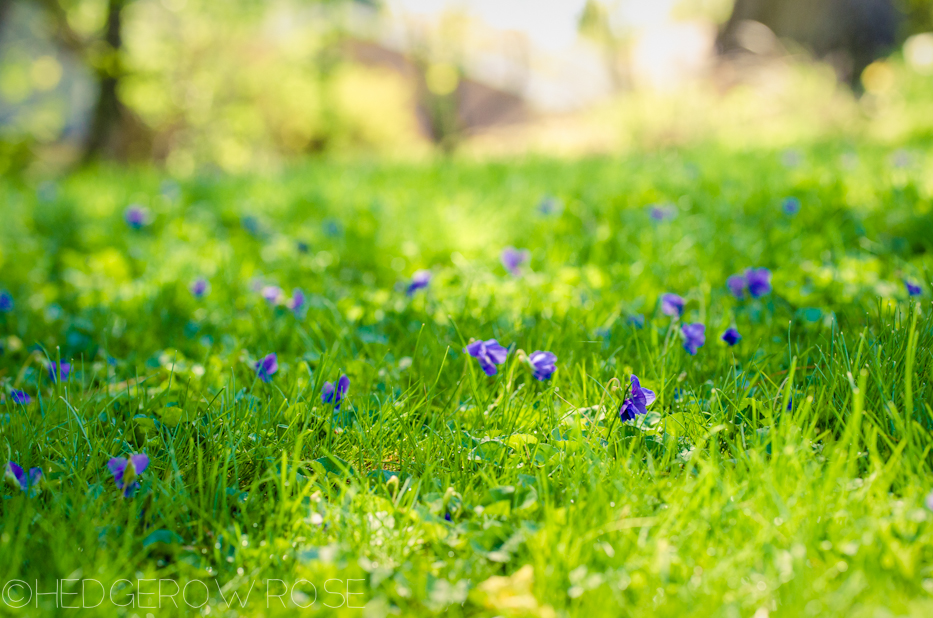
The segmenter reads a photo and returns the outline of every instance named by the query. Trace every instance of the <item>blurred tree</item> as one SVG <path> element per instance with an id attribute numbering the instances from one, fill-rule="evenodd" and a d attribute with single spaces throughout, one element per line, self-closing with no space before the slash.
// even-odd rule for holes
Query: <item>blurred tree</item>
<path id="1" fill-rule="evenodd" d="M 898 4 L 905 16 L 904 25 L 902 36 L 908 36 L 919 33 L 933 31 L 933 3 L 929 0 L 902 0 Z"/>
<path id="2" fill-rule="evenodd" d="M 623 37 L 616 33 L 612 26 L 611 19 L 611 7 L 598 0 L 587 0 L 578 22 L 578 31 L 584 37 L 594 42 L 603 53 L 604 59 L 615 88 L 620 89 L 630 86 L 624 67 L 622 56 L 625 49 Z"/>
<path id="3" fill-rule="evenodd" d="M 91 70 L 96 80 L 96 97 L 85 142 L 82 146 L 81 161 L 87 162 L 103 156 L 125 158 L 133 156 L 135 150 L 140 150 L 139 139 L 145 140 L 144 126 L 118 98 L 119 83 L 124 73 L 123 51 L 122 14 L 129 0 L 102 0 L 103 23 L 101 28 L 88 32 L 79 32 L 72 24 L 78 11 L 82 9 L 80 3 L 67 0 L 18 0 L 22 2 L 32 4 L 42 10 L 45 16 L 49 35 L 56 43 L 71 53 Z"/>
<path id="4" fill-rule="evenodd" d="M 416 74 L 416 92 L 423 123 L 433 143 L 444 153 L 452 153 L 460 144 L 465 134 L 465 128 L 460 113 L 462 90 L 465 73 L 463 66 L 463 50 L 468 19 L 462 12 L 449 10 L 444 13 L 436 26 L 409 19 L 406 24 L 408 55 Z"/>
<path id="5" fill-rule="evenodd" d="M 223 3 L 129 0 L 0 0 L 0 29 L 16 3 L 39 10 L 48 39 L 88 68 L 94 81 L 94 99 L 80 146 L 80 162 L 85 163 L 102 158 L 125 160 L 165 156 L 177 141 L 174 135 L 184 133 L 199 112 L 190 109 L 212 90 L 238 98 L 235 105 L 253 106 L 253 114 L 262 114 L 263 98 L 272 95 L 256 88 L 256 84 L 217 82 L 193 71 L 209 71 L 204 62 L 216 62 L 215 71 L 236 62 L 225 55 L 245 53 L 244 47 L 263 44 L 262 22 L 278 10 L 290 20 L 308 10 L 327 9 L 326 13 L 317 14 L 311 32 L 315 42 L 295 45 L 281 53 L 295 57 L 295 48 L 314 50 L 304 69 L 317 86 L 312 101 L 305 90 L 303 104 L 313 106 L 320 120 L 305 142 L 309 151 L 327 150 L 336 142 L 335 135 L 346 130 L 334 101 L 334 86 L 341 62 L 339 48 L 346 36 L 341 9 L 352 4 L 372 7 L 372 0 L 300 0 L 273 8 L 258 0 L 239 0 Z M 175 111 L 175 118 L 163 117 L 154 125 L 152 110 L 161 106 L 162 110 Z M 150 88 L 148 96 L 140 92 L 140 84 Z M 285 150 L 292 149 L 296 142 L 291 140 Z M 201 81 L 195 85 L 178 79 Z"/>
<path id="6" fill-rule="evenodd" d="M 898 39 L 899 29 L 904 16 L 892 0 L 737 0 L 730 18 L 723 28 L 719 38 L 720 47 L 725 53 L 742 48 L 739 33 L 743 24 L 749 21 L 760 22 L 769 28 L 779 37 L 790 39 L 802 44 L 819 57 L 827 59 L 834 65 L 841 80 L 849 83 L 855 91 L 859 91 L 862 71 L 874 60 L 891 51 Z M 919 13 L 921 4 L 929 5 L 929 0 L 911 0 Z"/>

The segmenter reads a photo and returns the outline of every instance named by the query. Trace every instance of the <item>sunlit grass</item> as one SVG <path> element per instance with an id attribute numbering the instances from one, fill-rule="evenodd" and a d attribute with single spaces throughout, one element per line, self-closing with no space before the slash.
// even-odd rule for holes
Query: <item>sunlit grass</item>
<path id="1" fill-rule="evenodd" d="M 295 607 L 267 606 L 269 580 L 314 582 L 319 612 L 347 600 L 324 592 L 326 579 L 354 580 L 352 602 L 374 615 L 825 616 L 927 615 L 933 612 L 933 512 L 929 512 L 933 322 L 929 311 L 931 238 L 929 156 L 825 145 L 797 153 L 702 150 L 572 162 L 535 159 L 513 164 L 440 163 L 403 165 L 308 163 L 275 177 L 206 175 L 178 183 L 151 172 L 97 170 L 47 184 L 4 180 L 1 284 L 16 304 L 0 316 L 1 458 L 43 468 L 46 481 L 37 497 L 5 485 L 0 506 L 0 581 L 25 580 L 48 592 L 61 579 L 164 580 L 209 582 L 211 614 L 225 614 L 232 590 L 255 589 L 241 615 L 293 615 Z M 152 460 L 135 497 L 122 500 L 106 467 L 109 458 L 144 451 Z M 774 290 L 759 299 L 736 300 L 725 286 L 726 277 L 750 267 L 770 268 Z M 617 414 L 632 373 L 659 396 L 646 415 L 622 424 Z M 512 351 L 490 378 L 463 349 L 470 339 L 496 339 Z M 303 316 L 261 298 L 261 285 L 304 289 L 309 303 Z M 557 373 L 545 383 L 533 379 L 518 351 L 548 350 L 557 354 Z M 681 322 L 704 322 L 707 340 L 695 357 L 685 353 L 678 334 Z M 113 597 L 85 615 L 146 615 L 118 588 Z M 346 374 L 352 384 L 339 412 L 321 401 L 322 387 Z M 657 298 L 674 291 L 688 301 L 681 321 L 661 315 Z M 518 278 L 498 262 L 507 245 L 530 251 Z M 131 231 L 122 215 L 131 202 L 149 209 L 150 225 Z M 274 351 L 279 367 L 268 384 L 258 380 L 253 363 Z M 70 381 L 52 384 L 45 366 L 60 359 L 74 364 Z M 408 278 L 420 268 L 433 272 L 428 288 L 406 296 Z M 4 607 L 12 615 L 56 614 L 54 598 L 46 596 L 29 612 Z M 649 204 L 672 203 L 673 219 L 652 221 Z M 195 299 L 189 286 L 201 276 L 211 283 L 208 296 Z M 743 337 L 732 349 L 718 338 L 732 324 Z M 780 205 L 789 196 L 800 198 L 800 213 L 788 216 Z M 29 407 L 11 403 L 14 387 L 33 397 Z M 920 284 L 923 295 L 909 299 L 903 279 Z M 545 215 L 537 207 L 551 195 L 561 206 Z M 304 585 L 287 603 L 313 601 Z M 156 616 L 184 613 L 165 602 Z"/>

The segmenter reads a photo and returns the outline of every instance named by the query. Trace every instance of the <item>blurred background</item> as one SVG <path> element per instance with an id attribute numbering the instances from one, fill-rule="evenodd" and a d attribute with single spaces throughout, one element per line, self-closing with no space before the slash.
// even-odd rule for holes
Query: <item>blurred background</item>
<path id="1" fill-rule="evenodd" d="M 98 161 L 156 165 L 181 178 L 206 169 L 233 173 L 274 169 L 301 155 L 412 158 L 450 155 L 498 157 L 533 154 L 568 156 L 681 146 L 711 141 L 737 148 L 756 146 L 783 148 L 830 139 L 867 139 L 908 147 L 925 147 L 933 131 L 933 1 L 919 0 L 224 0 L 0 0 L 0 173 L 46 174 Z"/>

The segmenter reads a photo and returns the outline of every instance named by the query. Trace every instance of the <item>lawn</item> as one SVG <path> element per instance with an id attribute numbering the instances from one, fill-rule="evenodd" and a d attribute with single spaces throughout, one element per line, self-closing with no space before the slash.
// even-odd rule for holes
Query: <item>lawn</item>
<path id="1" fill-rule="evenodd" d="M 930 308 L 933 237 L 933 158 L 924 150 L 828 143 L 788 152 L 707 147 L 568 161 L 384 163 L 308 161 L 280 173 L 171 179 L 153 170 L 91 169 L 54 181 L 25 178 L 0 180 L 0 462 L 7 472 L 0 499 L 0 613 L 8 615 L 157 616 L 190 615 L 291 616 L 303 605 L 316 615 L 767 617 L 933 616 L 933 319 Z M 731 327 L 740 339 L 732 346 L 721 337 Z"/>

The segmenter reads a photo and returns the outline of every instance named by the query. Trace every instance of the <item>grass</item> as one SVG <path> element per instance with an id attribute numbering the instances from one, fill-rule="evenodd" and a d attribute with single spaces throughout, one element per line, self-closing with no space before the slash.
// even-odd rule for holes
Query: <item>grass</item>
<path id="1" fill-rule="evenodd" d="M 320 615 L 609 616 L 925 616 L 933 614 L 933 514 L 923 504 L 931 488 L 933 325 L 929 305 L 933 218 L 930 156 L 831 143 L 794 153 L 703 149 L 571 162 L 540 159 L 507 164 L 446 162 L 419 165 L 309 162 L 274 177 L 206 175 L 175 182 L 152 171 L 97 169 L 52 182 L 4 179 L 0 233 L 0 286 L 10 291 L 16 306 L 0 316 L 0 458 L 44 469 L 42 492 L 31 497 L 7 483 L 0 501 L 0 584 L 21 580 L 37 590 L 85 593 L 30 598 L 28 608 L 14 609 L 25 589 L 6 589 L 0 612 L 12 615 L 290 615 L 309 602 Z M 683 351 L 677 323 L 658 312 L 658 297 L 676 291 L 688 300 L 682 322 L 704 322 L 707 342 L 694 357 Z M 122 499 L 105 465 L 110 458 L 136 452 L 152 458 L 134 497 Z M 739 302 L 724 287 L 727 276 L 753 266 L 772 269 L 773 293 Z M 513 351 L 492 378 L 462 351 L 469 339 L 494 337 Z M 633 372 L 659 396 L 647 415 L 623 424 L 617 414 Z M 264 301 L 256 287 L 303 288 L 309 305 L 303 317 Z M 533 380 L 518 350 L 555 352 L 559 371 L 547 382 Z M 346 373 L 352 384 L 339 412 L 320 400 L 323 384 Z M 505 245 L 530 249 L 530 264 L 515 278 L 497 262 Z M 274 351 L 280 367 L 269 384 L 258 380 L 252 363 Z M 132 202 L 149 208 L 149 225 L 128 230 L 122 212 Z M 430 286 L 408 298 L 403 286 L 421 267 L 433 270 Z M 75 366 L 68 382 L 52 383 L 45 367 L 59 358 Z M 653 222 L 647 204 L 674 203 L 676 218 Z M 210 294 L 198 300 L 187 289 L 198 276 L 210 280 Z M 718 337 L 732 323 L 744 338 L 730 349 Z M 788 195 L 801 199 L 800 213 L 785 216 L 780 205 Z M 545 215 L 535 207 L 549 194 L 563 207 Z M 908 299 L 904 278 L 922 285 L 923 296 Z M 14 387 L 33 397 L 26 407 L 11 401 Z"/>

